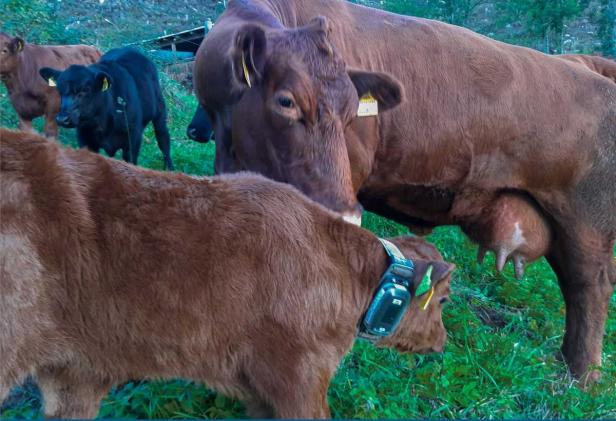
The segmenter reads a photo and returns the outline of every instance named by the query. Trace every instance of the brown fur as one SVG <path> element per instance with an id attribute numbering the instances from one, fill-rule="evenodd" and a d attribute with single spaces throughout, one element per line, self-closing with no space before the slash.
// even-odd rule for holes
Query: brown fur
<path id="1" fill-rule="evenodd" d="M 198 51 L 195 67 L 195 92 L 212 119 L 216 136 L 216 170 L 250 169 L 292 184 L 330 209 L 343 213 L 358 213 L 358 201 L 369 210 L 394 219 L 421 233 L 442 224 L 468 225 L 476 222 L 487 209 L 499 209 L 495 202 L 505 192 L 512 191 L 533 202 L 553 235 L 546 257 L 557 274 L 567 307 L 566 328 L 562 351 L 573 373 L 582 376 L 590 365 L 601 365 L 602 341 L 610 296 L 616 283 L 616 265 L 613 259 L 616 223 L 616 86 L 607 78 L 571 62 L 529 49 L 497 42 L 466 29 L 431 20 L 396 15 L 337 0 L 232 0 Z M 304 98 L 315 94 L 318 119 L 313 126 L 306 117 L 314 110 L 297 102 L 292 108 L 301 118 L 281 118 L 276 103 L 279 94 Z M 352 118 L 347 111 L 367 89 L 378 99 L 381 111 L 377 117 Z M 242 53 L 247 59 L 249 74 L 254 75 L 252 88 L 248 87 L 237 64 Z M 315 17 L 324 24 L 314 26 Z"/>
<path id="2" fill-rule="evenodd" d="M 616 61 L 606 58 L 598 56 L 575 54 L 564 54 L 562 55 L 558 55 L 557 57 L 576 63 L 580 64 L 586 67 L 590 70 L 610 79 L 616 83 Z"/>
<path id="3" fill-rule="evenodd" d="M 327 388 L 340 360 L 353 344 L 357 323 L 371 300 L 388 260 L 377 238 L 367 231 L 342 221 L 338 216 L 299 194 L 294 188 L 251 174 L 204 178 L 146 170 L 84 151 L 67 150 L 36 136 L 0 129 L 0 321 L 0 393 L 29 374 L 35 374 L 43 391 L 46 416 L 87 418 L 96 415 L 99 401 L 112 385 L 131 379 L 181 377 L 204 382 L 223 393 L 243 399 L 252 415 L 292 418 L 328 417 Z M 405 255 L 416 260 L 415 287 L 431 263 L 434 267 L 435 297 L 426 311 L 420 310 L 415 299 L 394 335 L 377 343 L 407 352 L 441 351 L 447 335 L 441 321 L 441 300 L 448 295 L 451 265 L 444 262 L 435 248 L 417 237 L 394 238 Z"/>
<path id="4" fill-rule="evenodd" d="M 102 54 L 94 47 L 82 45 L 54 46 L 44 46 L 25 43 L 20 37 L 11 37 L 4 33 L 0 33 L 0 77 L 7 88 L 11 102 L 18 115 L 20 129 L 33 132 L 32 121 L 35 117 L 44 116 L 45 120 L 44 132 L 47 137 L 55 138 L 58 130 L 55 118 L 60 108 L 60 97 L 55 87 L 51 87 L 38 73 L 39 69 L 43 67 L 52 67 L 62 70 L 73 64 L 79 64 L 88 65 L 96 62 Z M 15 48 L 21 41 L 23 49 Z"/>

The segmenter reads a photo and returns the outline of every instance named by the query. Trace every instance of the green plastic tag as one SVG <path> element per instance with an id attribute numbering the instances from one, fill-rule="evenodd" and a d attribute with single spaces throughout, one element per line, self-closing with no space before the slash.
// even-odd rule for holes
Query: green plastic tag
<path id="1" fill-rule="evenodd" d="M 419 296 L 424 294 L 428 292 L 431 288 L 432 286 L 431 275 L 433 270 L 433 266 L 431 265 L 430 265 L 427 270 L 416 290 L 415 292 L 415 296 Z"/>

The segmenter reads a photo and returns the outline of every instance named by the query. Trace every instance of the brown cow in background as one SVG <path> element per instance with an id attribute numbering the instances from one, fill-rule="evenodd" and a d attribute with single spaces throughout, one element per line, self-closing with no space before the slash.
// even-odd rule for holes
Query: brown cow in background
<path id="1" fill-rule="evenodd" d="M 616 82 L 616 61 L 599 56 L 576 54 L 564 54 L 555 56 L 572 62 L 578 63 L 586 67 L 592 71 L 600 74 Z"/>
<path id="2" fill-rule="evenodd" d="M 82 45 L 50 46 L 37 45 L 26 43 L 21 37 L 11 37 L 4 33 L 0 33 L 0 78 L 7 88 L 11 102 L 19 117 L 19 126 L 21 130 L 33 131 L 32 120 L 37 117 L 45 116 L 44 134 L 51 139 L 56 137 L 58 130 L 55 118 L 60 108 L 60 97 L 55 87 L 49 85 L 39 74 L 39 69 L 43 67 L 51 67 L 63 70 L 73 64 L 79 64 L 88 65 L 96 62 L 102 54 L 94 47 Z"/>
<path id="3" fill-rule="evenodd" d="M 343 222 L 339 216 L 309 199 L 290 186 L 250 174 L 205 178 L 146 170 L 82 150 L 73 150 L 33 135 L 0 130 L 0 362 L 0 403 L 12 385 L 34 373 L 43 392 L 46 416 L 65 419 L 95 417 L 100 401 L 112 385 L 132 379 L 180 377 L 204 382 L 223 393 L 242 399 L 253 417 L 320 418 L 329 416 L 327 389 L 341 358 L 352 347 L 360 323 L 390 262 L 380 242 L 371 232 Z M 414 236 L 391 239 L 406 257 L 416 260 L 410 290 L 414 292 L 431 264 L 432 293 L 413 298 L 399 326 L 391 335 L 377 340 L 375 345 L 395 348 L 402 352 L 441 352 L 447 336 L 440 316 L 443 301 L 447 299 L 452 265 L 445 262 L 433 246 Z"/>
<path id="4" fill-rule="evenodd" d="M 573 374 L 595 380 L 599 373 L 586 371 L 590 365 L 601 365 L 605 323 L 616 277 L 613 249 L 616 237 L 616 85 L 607 78 L 564 60 L 529 49 L 498 42 L 466 29 L 436 21 L 392 14 L 339 0 L 232 0 L 197 52 L 194 78 L 196 94 L 213 122 L 216 141 L 216 170 L 222 172 L 249 169 L 291 184 L 329 208 L 356 220 L 362 207 L 424 232 L 438 225 L 459 225 L 486 249 L 508 252 L 503 258 L 515 261 L 519 275 L 525 261 L 544 253 L 558 277 L 566 306 L 566 329 L 561 350 Z M 364 96 L 363 116 L 358 116 L 359 98 Z M 531 235 L 534 227 L 540 227 L 539 235 Z M 472 231 L 486 228 L 488 235 Z"/>

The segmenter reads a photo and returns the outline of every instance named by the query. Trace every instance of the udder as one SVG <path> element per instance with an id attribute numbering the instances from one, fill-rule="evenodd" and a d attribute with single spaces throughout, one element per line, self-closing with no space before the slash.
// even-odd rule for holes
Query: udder
<path id="1" fill-rule="evenodd" d="M 488 251 L 494 252 L 496 256 L 496 267 L 501 272 L 508 260 L 513 262 L 516 278 L 522 278 L 526 263 L 536 260 L 548 252 L 552 236 L 548 223 L 534 203 L 522 196 L 512 193 L 505 193 L 500 196 L 487 207 L 481 214 L 481 218 L 465 227 L 465 231 L 470 238 L 479 244 L 478 260 L 480 264 Z"/>

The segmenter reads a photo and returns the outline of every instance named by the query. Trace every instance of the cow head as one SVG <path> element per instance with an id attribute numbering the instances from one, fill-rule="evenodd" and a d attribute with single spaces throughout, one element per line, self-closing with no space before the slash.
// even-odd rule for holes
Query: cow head
<path id="1" fill-rule="evenodd" d="M 201 106 L 198 106 L 192 119 L 187 129 L 187 136 L 191 139 L 197 142 L 202 143 L 208 143 L 212 136 L 212 125 L 209 118 L 204 110 Z"/>
<path id="2" fill-rule="evenodd" d="M 18 66 L 19 55 L 23 50 L 25 46 L 25 41 L 19 37 L 11 37 L 4 33 L 0 33 L 0 74 L 7 74 L 13 72 Z"/>
<path id="3" fill-rule="evenodd" d="M 413 297 L 409 306 L 398 327 L 393 334 L 378 341 L 377 346 L 393 347 L 402 352 L 424 353 L 433 352 L 441 352 L 444 347 L 447 335 L 442 320 L 442 312 L 443 304 L 449 299 L 451 275 L 456 266 L 444 261 L 438 252 L 434 247 L 418 237 L 404 236 L 389 240 L 396 244 L 404 255 L 413 259 L 415 266 L 415 271 L 411 286 Z M 417 290 L 425 275 L 430 277 L 433 292 L 426 292 L 420 295 L 415 294 L 423 292 Z M 431 272 L 428 272 L 431 265 Z"/>
<path id="4" fill-rule="evenodd" d="M 414 295 L 409 306 L 398 327 L 392 335 L 378 341 L 377 345 L 387 347 L 393 347 L 402 352 L 422 353 L 437 352 L 443 351 L 447 336 L 442 320 L 442 306 L 449 299 L 450 289 L 450 274 L 454 267 L 453 265 L 445 262 L 434 262 L 415 260 L 415 274 L 412 287 L 416 289 L 418 285 L 426 274 L 429 266 L 432 266 L 431 281 L 434 289 L 433 293 L 428 292 L 419 296 Z M 430 299 L 426 306 L 425 300 Z"/>
<path id="5" fill-rule="evenodd" d="M 230 54 L 232 62 L 232 82 L 240 94 L 231 114 L 231 130 L 233 150 L 237 161 L 242 168 L 262 173 L 270 178 L 292 184 L 314 200 L 344 215 L 347 220 L 358 220 L 361 212 L 352 183 L 350 163 L 344 135 L 345 129 L 357 115 L 359 98 L 369 93 L 377 100 L 382 112 L 401 103 L 403 92 L 399 83 L 386 74 L 347 69 L 346 64 L 329 40 L 330 29 L 325 18 L 317 17 L 306 26 L 293 29 L 267 30 L 255 24 L 245 24 L 237 30 Z"/>
<path id="6" fill-rule="evenodd" d="M 50 86 L 56 86 L 61 98 L 61 107 L 56 119 L 59 125 L 70 128 L 75 127 L 81 123 L 94 120 L 99 111 L 105 102 L 103 98 L 113 82 L 111 77 L 106 73 L 97 69 L 80 65 L 73 65 L 62 71 L 46 67 L 39 70 L 40 75 L 47 81 Z"/>

